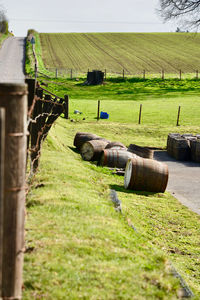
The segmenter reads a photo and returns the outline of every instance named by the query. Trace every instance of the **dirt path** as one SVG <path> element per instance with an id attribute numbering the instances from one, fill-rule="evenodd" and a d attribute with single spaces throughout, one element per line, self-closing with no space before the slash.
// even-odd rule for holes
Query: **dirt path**
<path id="1" fill-rule="evenodd" d="M 3 44 L 1 49 L 0 50 L 0 82 L 12 82 L 23 83 L 25 79 L 24 71 L 25 57 L 25 38 L 23 38 L 9 37 Z"/>
<path id="2" fill-rule="evenodd" d="M 157 160 L 164 162 L 168 165 L 169 171 L 169 180 L 167 190 L 174 196 L 183 204 L 189 208 L 193 211 L 200 215 L 200 163 L 188 162 L 183 162 L 177 161 L 169 156 L 166 151 L 155 151 L 154 158 Z"/>

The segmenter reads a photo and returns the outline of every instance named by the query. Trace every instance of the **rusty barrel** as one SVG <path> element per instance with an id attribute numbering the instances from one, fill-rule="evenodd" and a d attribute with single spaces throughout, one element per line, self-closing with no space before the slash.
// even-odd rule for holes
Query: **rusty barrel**
<path id="1" fill-rule="evenodd" d="M 137 156 L 134 158 L 129 159 L 126 165 L 124 180 L 124 188 L 128 189 L 140 191 L 159 192 L 164 192 L 167 186 L 168 180 L 168 167 L 166 164 L 156 161 L 157 160 L 145 159 Z"/>
<path id="2" fill-rule="evenodd" d="M 83 159 L 87 161 L 97 161 L 99 160 L 103 149 L 108 145 L 108 141 L 104 140 L 92 140 L 85 142 L 81 147 L 80 152 Z"/>
<path id="3" fill-rule="evenodd" d="M 137 155 L 144 158 L 153 159 L 154 153 L 154 151 L 150 149 L 149 149 L 146 147 L 142 147 L 135 144 L 130 144 L 127 150 L 128 151 Z"/>
<path id="4" fill-rule="evenodd" d="M 108 143 L 108 144 L 105 149 L 119 149 L 117 150 L 123 149 L 127 150 L 126 146 L 120 142 L 116 141 L 114 142 L 112 142 Z"/>
<path id="5" fill-rule="evenodd" d="M 102 166 L 106 166 L 112 168 L 120 168 L 125 169 L 128 159 L 131 158 L 135 157 L 136 155 L 125 150 L 115 149 L 104 149 L 102 152 L 102 153 L 99 164 Z"/>

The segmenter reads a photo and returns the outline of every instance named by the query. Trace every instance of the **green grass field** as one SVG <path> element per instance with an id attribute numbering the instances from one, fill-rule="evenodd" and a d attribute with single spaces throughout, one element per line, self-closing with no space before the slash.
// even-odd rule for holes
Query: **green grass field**
<path id="1" fill-rule="evenodd" d="M 78 121 L 84 119 L 92 121 L 97 117 L 97 106 L 98 100 L 101 100 L 101 110 L 109 113 L 109 118 L 108 122 L 130 123 L 137 124 L 140 105 L 143 104 L 142 115 L 142 124 L 146 125 L 163 126 L 161 125 L 175 126 L 177 119 L 177 115 L 179 104 L 181 107 L 180 124 L 189 126 L 192 124 L 198 126 L 200 121 L 200 99 L 199 95 L 200 91 L 199 80 L 175 80 L 169 79 L 164 81 L 160 79 L 142 80 L 133 78 L 125 81 L 118 79 L 111 79 L 107 80 L 105 85 L 97 86 L 83 86 L 84 79 L 80 79 L 78 83 L 74 80 L 52 80 L 44 80 L 48 85 L 47 89 L 49 89 L 62 98 L 67 93 L 70 99 L 69 105 L 71 118 Z M 84 114 L 78 115 L 74 115 L 74 110 L 79 110 Z"/>
<path id="2" fill-rule="evenodd" d="M 71 69 L 85 73 L 88 69 L 107 69 L 107 73 L 122 73 L 123 68 L 126 74 L 140 74 L 145 70 L 152 73 L 160 73 L 162 69 L 167 73 L 177 73 L 180 69 L 186 73 L 191 73 L 200 68 L 199 53 L 200 34 L 184 33 L 64 33 L 54 34 L 40 33 L 42 56 L 45 66 L 49 68 L 61 68 Z"/>
<path id="3" fill-rule="evenodd" d="M 180 286 L 177 280 L 170 274 L 169 264 L 173 264 L 195 294 L 195 299 L 199 299 L 200 295 L 199 251 L 200 225 L 200 217 L 190 211 L 168 194 L 138 192 L 128 191 L 123 188 L 123 177 L 112 175 L 111 171 L 82 160 L 79 154 L 73 149 L 73 138 L 77 131 L 93 132 L 111 140 L 120 140 L 127 145 L 132 142 L 140 144 L 142 141 L 153 146 L 158 146 L 166 141 L 168 126 L 155 127 L 151 126 L 141 126 L 129 124 L 121 124 L 117 122 L 108 123 L 104 121 L 79 122 L 75 123 L 60 118 L 57 123 L 52 129 L 42 151 L 40 170 L 37 174 L 27 200 L 26 244 L 27 248 L 24 267 L 24 286 L 23 299 L 120 299 L 178 299 Z M 116 213 L 109 197 L 109 188 L 115 189 L 122 204 L 123 215 Z M 199 127 L 191 126 L 182 128 L 183 133 L 187 130 L 196 131 Z M 129 226 L 130 222 L 136 227 L 137 233 Z M 170 127 L 173 132 L 178 130 L 174 127 Z"/>

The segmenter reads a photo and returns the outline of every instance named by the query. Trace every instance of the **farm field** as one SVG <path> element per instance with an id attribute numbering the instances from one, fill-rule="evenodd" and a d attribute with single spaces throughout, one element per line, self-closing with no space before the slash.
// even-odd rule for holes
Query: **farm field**
<path id="1" fill-rule="evenodd" d="M 109 113 L 109 118 L 108 122 L 114 122 L 136 124 L 138 123 L 138 116 L 140 105 L 143 104 L 142 113 L 142 124 L 159 126 L 166 125 L 172 126 L 176 124 L 178 107 L 181 106 L 180 124 L 189 126 L 192 124 L 198 126 L 200 121 L 200 86 L 198 80 L 160 80 L 162 79 L 142 80 L 133 78 L 125 81 L 118 79 L 111 79 L 107 80 L 105 85 L 97 86 L 83 86 L 84 79 L 80 79 L 78 83 L 74 80 L 57 79 L 51 80 L 44 80 L 50 90 L 62 98 L 66 94 L 69 94 L 69 100 L 70 117 L 76 121 L 80 121 L 84 118 L 88 121 L 94 121 L 97 116 L 97 106 L 98 100 L 101 100 L 101 110 Z M 82 115 L 75 115 L 74 110 L 82 111 Z"/>
<path id="2" fill-rule="evenodd" d="M 108 73 L 122 73 L 123 68 L 126 74 L 140 74 L 144 71 L 154 73 L 160 73 L 162 69 L 167 73 L 177 73 L 180 69 L 186 73 L 191 73 L 200 68 L 199 52 L 200 38 L 200 34 L 188 33 L 58 33 L 40 33 L 39 35 L 41 44 L 42 58 L 46 68 L 71 69 L 76 71 L 85 73 L 89 69 L 106 69 Z"/>
<path id="3" fill-rule="evenodd" d="M 48 137 L 43 146 L 40 168 L 31 186 L 27 201 L 26 244 L 23 299 L 88 299 L 98 300 L 133 299 L 137 300 L 152 299 L 181 299 L 180 281 L 171 274 L 171 264 L 178 271 L 195 295 L 195 300 L 200 298 L 199 248 L 200 232 L 200 217 L 182 205 L 168 193 L 157 193 L 137 192 L 125 190 L 123 186 L 123 177 L 113 175 L 111 170 L 97 166 L 93 163 L 83 161 L 72 144 L 76 131 L 91 132 L 113 141 L 119 140 L 126 145 L 133 143 L 143 146 L 165 148 L 168 132 L 191 133 L 199 133 L 200 109 L 200 94 L 199 80 L 193 79 L 181 80 L 173 79 L 163 80 L 159 79 L 143 80 L 136 78 L 123 79 L 110 77 L 102 86 L 83 86 L 84 78 L 79 78 L 79 81 L 73 80 L 39 77 L 38 79 L 43 87 L 60 96 L 69 95 L 70 121 L 61 117 L 51 129 Z M 115 211 L 109 196 L 110 189 L 115 189 L 122 204 L 122 215 Z M 96 120 L 97 110 L 97 100 L 101 100 L 101 109 L 108 112 L 111 117 L 107 120 Z M 138 113 L 141 102 L 143 105 L 142 124 L 138 126 Z M 178 108 L 181 104 L 180 127 L 175 126 Z M 43 65 L 40 48 L 38 52 L 39 66 Z M 73 114 L 77 108 L 82 114 Z M 28 66 L 30 71 L 31 59 Z M 134 225 L 136 232 L 130 225 Z"/>

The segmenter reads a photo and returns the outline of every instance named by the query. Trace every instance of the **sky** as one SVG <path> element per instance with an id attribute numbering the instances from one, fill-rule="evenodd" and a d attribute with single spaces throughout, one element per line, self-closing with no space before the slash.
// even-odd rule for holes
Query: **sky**
<path id="1" fill-rule="evenodd" d="M 163 22 L 155 10 L 159 7 L 159 0 L 76 0 L 0 0 L 0 4 L 6 9 L 6 14 L 9 20 L 9 29 L 12 30 L 15 36 L 26 36 L 28 29 L 34 29 L 40 32 L 174 32 L 178 24 L 170 22 L 164 23 Z"/>

